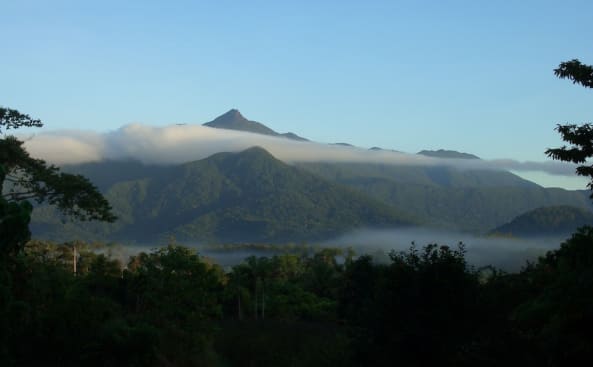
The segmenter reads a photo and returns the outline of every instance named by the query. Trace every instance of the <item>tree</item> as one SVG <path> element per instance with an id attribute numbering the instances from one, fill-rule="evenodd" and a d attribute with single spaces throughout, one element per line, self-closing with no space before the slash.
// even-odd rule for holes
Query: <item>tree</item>
<path id="1" fill-rule="evenodd" d="M 148 253 L 141 253 L 131 258 L 123 275 L 128 302 L 128 310 L 135 319 L 153 327 L 160 332 L 160 346 L 163 356 L 172 362 L 163 364 L 191 366 L 216 364 L 195 359 L 206 358 L 216 329 L 213 322 L 221 317 L 220 299 L 222 295 L 224 275 L 220 267 L 207 263 L 194 249 L 170 244 L 168 246 Z"/>
<path id="2" fill-rule="evenodd" d="M 0 107 L 0 133 L 2 133 L 2 127 L 6 130 L 15 129 L 22 127 L 41 127 L 43 126 L 42 122 L 38 119 L 33 119 L 28 115 L 20 113 L 16 110 L 5 108 Z"/>
<path id="3" fill-rule="evenodd" d="M 541 365 L 569 365 L 593 358 L 593 227 L 583 227 L 576 232 L 557 249 L 548 252 L 529 267 L 523 270 L 521 276 L 529 283 L 531 295 L 515 309 L 513 317 L 519 330 L 540 348 Z"/>
<path id="4" fill-rule="evenodd" d="M 581 176 L 588 176 L 592 180 L 586 185 L 593 190 L 593 165 L 586 165 L 587 159 L 593 157 L 593 123 L 586 123 L 581 125 L 571 124 L 562 125 L 558 124 L 556 129 L 561 135 L 563 140 L 572 145 L 567 147 L 566 145 L 559 148 L 546 150 L 546 154 L 553 159 L 580 164 L 576 169 L 576 173 Z M 561 63 L 558 68 L 554 70 L 555 75 L 562 79 L 569 79 L 575 84 L 579 84 L 588 88 L 593 88 L 593 66 L 582 64 L 578 59 L 573 60 Z M 593 199 L 593 191 L 590 197 Z"/>
<path id="5" fill-rule="evenodd" d="M 94 185 L 86 178 L 80 175 L 62 173 L 58 167 L 51 165 L 40 159 L 32 158 L 23 146 L 23 142 L 13 135 L 4 135 L 6 130 L 17 129 L 23 127 L 39 127 L 43 126 L 42 122 L 16 110 L 0 107 L 0 132 L 3 136 L 0 140 L 0 185 L 1 189 L 0 208 L 0 247 L 7 249 L 10 254 L 22 249 L 30 235 L 28 228 L 32 206 L 28 201 L 33 200 L 39 204 L 46 203 L 54 205 L 64 214 L 82 220 L 97 220 L 112 222 L 116 219 L 111 210 L 111 206 Z"/>
<path id="6" fill-rule="evenodd" d="M 342 281 L 343 287 L 338 298 L 340 315 L 352 331 L 354 353 L 357 365 L 392 366 L 396 357 L 398 365 L 408 366 L 451 365 L 459 366 L 468 359 L 467 352 L 476 345 L 481 318 L 479 295 L 480 286 L 477 272 L 465 262 L 465 246 L 461 242 L 456 249 L 429 243 L 420 250 L 413 245 L 409 251 L 403 252 L 392 251 L 389 256 L 391 261 L 389 265 L 373 264 L 371 257 L 363 256 L 352 262 L 346 269 Z"/>
<path id="7" fill-rule="evenodd" d="M 518 308 L 516 317 L 523 326 L 527 325 L 531 329 L 528 335 L 533 335 L 546 352 L 548 365 L 568 363 L 592 357 L 593 335 L 592 331 L 593 319 L 593 300 L 591 296 L 593 289 L 593 246 L 593 227 L 583 227 L 561 246 L 560 250 L 550 251 L 533 267 L 525 272 L 542 291 L 535 297 Z M 588 176 L 591 180 L 587 185 L 592 191 L 590 196 L 593 200 L 593 165 L 586 161 L 593 157 L 593 122 L 580 125 L 571 124 L 565 125 L 558 125 L 556 129 L 571 146 L 547 150 L 546 154 L 554 159 L 580 164 L 575 172 L 581 176 Z M 570 61 L 561 63 L 555 71 L 556 76 L 588 88 L 593 88 L 593 66 L 582 64 L 577 58 Z"/>

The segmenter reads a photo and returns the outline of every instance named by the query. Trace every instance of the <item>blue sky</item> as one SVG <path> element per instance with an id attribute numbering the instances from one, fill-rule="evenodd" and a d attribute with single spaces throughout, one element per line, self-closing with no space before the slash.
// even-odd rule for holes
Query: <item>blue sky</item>
<path id="1" fill-rule="evenodd" d="M 106 131 L 134 121 L 153 125 L 206 122 L 231 108 L 238 108 L 248 118 L 265 123 L 279 132 L 291 131 L 321 142 L 346 142 L 365 147 L 378 146 L 410 152 L 442 148 L 471 152 L 484 158 L 508 158 L 543 161 L 545 148 L 562 145 L 554 124 L 593 122 L 593 92 L 554 77 L 553 70 L 560 62 L 574 58 L 593 65 L 593 1 L 269 1 L 50 1 L 3 1 L 0 16 L 2 55 L 0 62 L 0 104 L 42 119 L 50 129 L 77 128 Z"/>

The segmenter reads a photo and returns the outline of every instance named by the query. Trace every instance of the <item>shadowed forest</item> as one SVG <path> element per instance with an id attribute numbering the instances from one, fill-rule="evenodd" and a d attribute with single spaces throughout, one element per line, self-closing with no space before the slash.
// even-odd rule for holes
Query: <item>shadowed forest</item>
<path id="1" fill-rule="evenodd" d="M 2 323 L 0 356 L 4 365 L 121 366 L 314 366 L 407 365 L 548 365 L 566 365 L 593 357 L 593 228 L 582 228 L 556 250 L 514 274 L 503 273 L 493 268 L 474 269 L 465 262 L 463 246 L 451 248 L 433 245 L 390 253 L 390 264 L 375 264 L 370 256 L 360 256 L 334 249 L 324 249 L 310 255 L 279 255 L 271 257 L 250 257 L 227 273 L 188 247 L 173 245 L 133 256 L 126 265 L 108 255 L 108 248 L 75 243 L 57 245 L 39 241 L 31 241 L 18 256 L 3 259 L 0 319 Z M 77 251 L 76 275 L 73 272 L 73 250 Z"/>

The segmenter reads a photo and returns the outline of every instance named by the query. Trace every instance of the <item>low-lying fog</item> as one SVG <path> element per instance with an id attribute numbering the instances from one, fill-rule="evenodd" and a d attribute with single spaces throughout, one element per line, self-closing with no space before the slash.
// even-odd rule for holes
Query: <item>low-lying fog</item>
<path id="1" fill-rule="evenodd" d="M 568 237 L 547 237 L 524 239 L 516 238 L 484 237 L 465 233 L 442 231 L 420 228 L 413 228 L 409 229 L 379 230 L 359 230 L 323 243 L 328 246 L 351 246 L 357 254 L 364 253 L 375 255 L 378 261 L 387 260 L 387 255 L 391 250 L 402 251 L 407 251 L 414 241 L 417 248 L 433 243 L 440 245 L 445 245 L 456 248 L 460 241 L 465 245 L 467 261 L 472 265 L 478 267 L 489 265 L 508 271 L 518 271 L 529 260 L 533 261 L 548 251 L 559 247 Z"/>
<path id="2" fill-rule="evenodd" d="M 490 265 L 509 272 L 519 271 L 529 261 L 536 260 L 538 256 L 543 255 L 546 251 L 558 248 L 570 236 L 558 237 L 548 237 L 524 239 L 515 238 L 483 237 L 465 233 L 443 231 L 422 228 L 377 230 L 358 230 L 327 241 L 311 244 L 311 247 L 285 247 L 278 245 L 270 249 L 241 247 L 235 250 L 227 250 L 201 244 L 181 243 L 180 244 L 196 248 L 200 254 L 209 258 L 227 269 L 241 262 L 249 256 L 271 256 L 291 251 L 296 252 L 327 247 L 353 248 L 356 255 L 369 254 L 378 262 L 385 262 L 389 261 L 388 255 L 391 250 L 400 251 L 408 251 L 413 242 L 419 250 L 427 244 L 447 245 L 455 249 L 460 241 L 465 245 L 466 253 L 466 258 L 470 264 L 478 268 L 483 266 Z M 125 263 L 128 256 L 134 255 L 142 251 L 146 252 L 158 246 L 125 246 L 112 251 L 112 256 L 119 258 Z"/>

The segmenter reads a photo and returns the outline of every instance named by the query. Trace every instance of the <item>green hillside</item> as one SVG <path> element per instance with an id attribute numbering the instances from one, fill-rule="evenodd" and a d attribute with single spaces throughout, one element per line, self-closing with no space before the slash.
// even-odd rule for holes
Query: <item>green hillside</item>
<path id="1" fill-rule="evenodd" d="M 397 166 L 380 164 L 342 163 L 302 163 L 298 166 L 327 179 L 356 189 L 385 203 L 406 211 L 409 215 L 420 218 L 430 225 L 452 229 L 476 232 L 484 232 L 496 227 L 529 210 L 544 206 L 567 205 L 586 209 L 592 207 L 585 191 L 571 191 L 553 188 L 544 188 L 508 172 L 491 170 L 459 170 L 448 167 Z"/>
<path id="2" fill-rule="evenodd" d="M 587 210 L 591 207 L 586 192 L 544 188 L 508 172 L 489 170 L 459 170 L 448 167 L 420 167 L 354 163 L 303 163 L 288 165 L 276 159 L 262 148 L 252 148 L 240 153 L 220 153 L 203 160 L 172 166 L 145 165 L 132 161 L 110 161 L 65 167 L 67 171 L 85 175 L 105 193 L 120 219 L 113 224 L 63 222 L 50 207 L 40 207 L 34 211 L 33 232 L 38 237 L 60 240 L 78 238 L 146 243 L 174 235 L 181 240 L 217 242 L 282 242 L 324 239 L 356 228 L 397 226 L 408 223 L 417 223 L 434 227 L 483 233 L 497 227 L 530 210 L 542 207 L 566 205 Z"/>
<path id="3" fill-rule="evenodd" d="M 491 234 L 499 235 L 526 236 L 565 235 L 572 233 L 578 228 L 585 225 L 593 225 L 593 212 L 579 208 L 568 206 L 554 206 L 552 207 L 544 207 L 535 209 L 522 214 L 507 223 L 492 230 Z"/>
<path id="4" fill-rule="evenodd" d="M 458 188 L 485 187 L 527 187 L 534 188 L 539 186 L 507 171 L 493 170 L 462 170 L 445 166 L 419 166 L 366 163 L 320 162 L 305 162 L 296 164 L 300 167 L 331 180 L 349 184 L 355 184 L 361 182 L 367 182 L 375 180 L 387 180 L 394 183 Z"/>
<path id="5" fill-rule="evenodd" d="M 68 168 L 85 174 L 102 188 L 120 220 L 112 225 L 98 224 L 62 223 L 50 208 L 38 208 L 34 214 L 33 231 L 38 238 L 65 239 L 73 235 L 88 238 L 145 242 L 151 242 L 172 235 L 183 241 L 238 242 L 275 242 L 323 239 L 360 227 L 389 227 L 411 224 L 412 220 L 389 206 L 374 200 L 354 190 L 329 182 L 299 168 L 288 165 L 276 159 L 262 148 L 251 148 L 239 153 L 218 153 L 206 159 L 172 167 L 144 166 L 138 163 L 129 162 L 94 164 Z"/>

